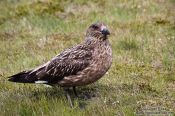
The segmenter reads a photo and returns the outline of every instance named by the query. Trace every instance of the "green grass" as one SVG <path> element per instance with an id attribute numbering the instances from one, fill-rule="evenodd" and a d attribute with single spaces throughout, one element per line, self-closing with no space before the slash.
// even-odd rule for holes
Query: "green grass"
<path id="1" fill-rule="evenodd" d="M 160 107 L 166 109 L 166 111 L 175 112 L 175 38 L 175 17 L 174 0 L 148 0 L 144 1 L 140 0 L 103 0 L 99 1 L 95 0 L 90 1 L 82 0 L 70 1 L 72 0 L 29 0 L 0 0 L 0 9 L 0 115 L 10 116 L 15 115 L 27 116 L 36 115 L 64 115 L 79 116 L 83 115 L 87 116 L 92 115 L 124 115 L 128 116 L 135 115 L 137 111 L 144 111 L 144 108 L 156 108 Z M 71 109 L 67 101 L 61 88 L 48 88 L 42 85 L 23 84 L 11 83 L 7 81 L 7 77 L 11 75 L 26 69 L 30 69 L 39 65 L 49 60 L 60 52 L 66 48 L 83 41 L 86 30 L 89 25 L 98 21 L 102 21 L 107 24 L 111 33 L 109 39 L 112 45 L 113 53 L 113 63 L 111 68 L 105 76 L 97 82 L 89 86 L 77 88 L 80 95 L 86 94 L 94 95 L 89 99 L 85 100 L 81 99 L 78 100 L 74 99 L 75 108 Z M 84 109 L 80 109 L 79 105 L 86 104 Z"/>

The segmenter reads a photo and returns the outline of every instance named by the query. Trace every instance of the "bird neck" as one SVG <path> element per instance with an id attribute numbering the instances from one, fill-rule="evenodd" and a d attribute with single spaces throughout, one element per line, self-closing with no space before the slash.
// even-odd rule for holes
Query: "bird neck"
<path id="1" fill-rule="evenodd" d="M 103 45 L 101 46 L 109 44 L 109 40 L 107 39 L 98 39 L 94 37 L 86 37 L 85 40 L 85 44 L 89 46 L 95 46 L 93 47 L 98 46 L 100 46 Z"/>
<path id="2" fill-rule="evenodd" d="M 85 42 L 92 42 L 94 43 L 99 42 L 97 43 L 101 42 L 99 43 L 108 41 L 107 35 L 106 37 L 97 37 L 99 38 L 95 37 L 87 37 L 85 38 Z"/>

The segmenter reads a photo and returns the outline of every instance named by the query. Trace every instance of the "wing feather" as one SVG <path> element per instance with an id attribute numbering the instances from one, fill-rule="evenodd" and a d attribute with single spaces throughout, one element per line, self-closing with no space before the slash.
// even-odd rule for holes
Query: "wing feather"
<path id="1" fill-rule="evenodd" d="M 57 82 L 62 79 L 66 76 L 72 75 L 76 75 L 76 73 L 82 70 L 88 66 L 92 55 L 91 50 L 86 47 L 82 46 L 76 46 L 76 47 L 68 49 L 63 52 L 55 57 L 48 63 L 47 64 L 43 70 L 38 73 L 43 73 L 47 76 L 40 76 L 39 80 L 43 80 L 47 81 L 51 83 Z M 43 74 L 38 74 L 41 75 Z"/>

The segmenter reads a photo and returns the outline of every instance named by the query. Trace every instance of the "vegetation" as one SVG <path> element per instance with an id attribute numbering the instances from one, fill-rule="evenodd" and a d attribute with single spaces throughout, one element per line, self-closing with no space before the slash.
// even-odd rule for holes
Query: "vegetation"
<path id="1" fill-rule="evenodd" d="M 128 116 L 135 115 L 139 112 L 143 111 L 147 108 L 161 108 L 172 113 L 175 112 L 175 13 L 175 0 L 98 0 L 89 1 L 85 0 L 75 0 L 77 1 L 68 0 L 0 0 L 0 9 L 0 115 L 23 115 L 27 116 L 36 115 L 58 115 L 77 115 L 83 115 L 87 116 L 92 115 L 124 115 Z M 110 40 L 113 50 L 113 65 L 107 74 L 96 83 L 85 87 L 79 87 L 78 90 L 79 95 L 86 96 L 84 99 L 74 99 L 75 108 L 71 109 L 67 101 L 61 88 L 49 88 L 43 85 L 9 83 L 7 77 L 20 71 L 33 68 L 49 60 L 54 56 L 66 48 L 83 41 L 86 30 L 89 25 L 98 21 L 102 21 L 107 24 L 111 33 Z M 86 107 L 81 110 L 80 106 Z"/>

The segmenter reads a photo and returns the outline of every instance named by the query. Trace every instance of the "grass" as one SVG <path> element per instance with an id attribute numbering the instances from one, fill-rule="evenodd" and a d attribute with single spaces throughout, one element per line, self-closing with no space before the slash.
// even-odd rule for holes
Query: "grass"
<path id="1" fill-rule="evenodd" d="M 23 116 L 38 115 L 86 115 L 125 115 L 127 116 L 136 115 L 136 112 L 146 111 L 150 108 L 153 113 L 157 107 L 169 112 L 175 112 L 175 44 L 175 15 L 174 0 L 148 0 L 144 1 L 138 0 L 113 0 L 103 1 L 91 0 L 93 1 L 79 0 L 74 1 L 68 0 L 41 0 L 0 0 L 0 58 L 0 115 L 19 115 Z M 48 88 L 42 85 L 22 84 L 11 83 L 7 81 L 7 77 L 20 71 L 33 68 L 49 60 L 64 49 L 79 43 L 83 41 L 86 30 L 88 26 L 97 21 L 102 21 L 107 24 L 111 33 L 110 40 L 113 51 L 113 63 L 111 68 L 107 74 L 96 83 L 85 87 L 81 87 L 77 90 L 80 95 L 87 94 L 93 95 L 85 100 L 82 99 L 78 100 L 74 99 L 75 108 L 71 109 L 67 101 L 61 88 Z M 86 104 L 85 109 L 80 109 L 79 105 Z"/>

